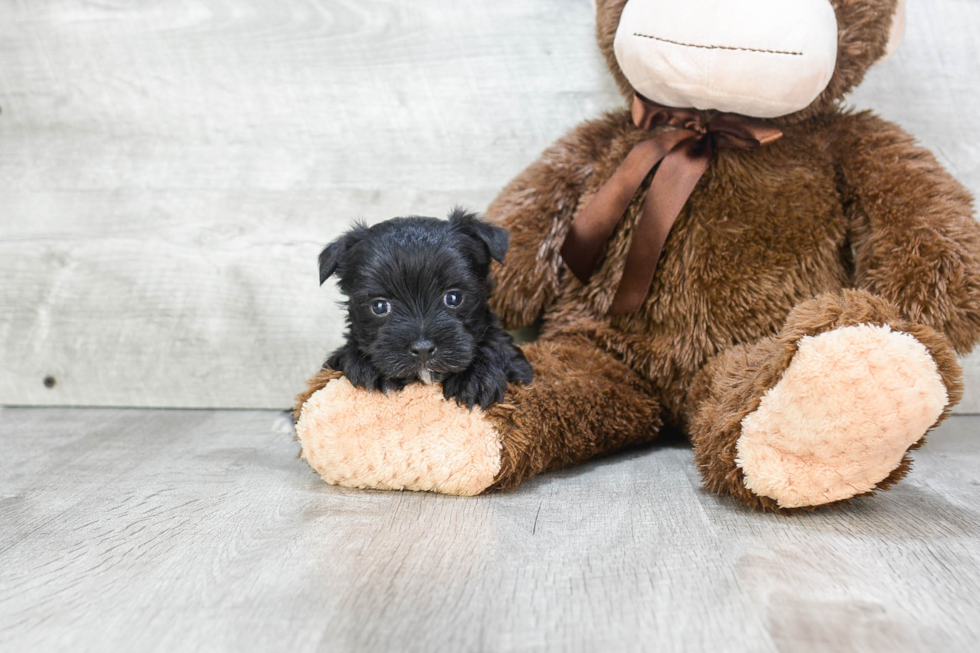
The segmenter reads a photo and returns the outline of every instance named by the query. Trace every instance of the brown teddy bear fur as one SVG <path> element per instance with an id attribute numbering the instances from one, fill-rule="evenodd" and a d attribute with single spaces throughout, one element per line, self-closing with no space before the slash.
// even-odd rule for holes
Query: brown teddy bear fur
<path id="1" fill-rule="evenodd" d="M 586 287 L 565 269 L 559 251 L 570 223 L 636 144 L 652 134 L 634 126 L 627 108 L 576 126 L 505 187 L 487 211 L 488 218 L 511 230 L 511 247 L 503 266 L 496 268 L 497 290 L 491 302 L 509 329 L 543 319 L 540 340 L 524 348 L 536 370 L 532 386 L 511 390 L 506 404 L 487 412 L 503 435 L 506 459 L 495 487 L 511 487 L 532 474 L 586 460 L 629 444 L 653 440 L 662 422 L 690 435 L 706 487 L 759 509 L 776 509 L 775 501 L 746 490 L 734 460 L 741 419 L 757 407 L 761 396 L 779 380 L 802 336 L 857 323 L 887 325 L 916 337 L 932 353 L 950 399 L 943 417 L 961 396 L 960 371 L 953 352 L 967 353 L 980 338 L 980 228 L 972 217 L 971 195 L 902 129 L 867 112 L 853 113 L 839 109 L 840 100 L 884 52 L 896 0 L 831 0 L 839 20 L 838 66 L 828 88 L 804 111 L 773 120 L 786 134 L 776 143 L 755 151 L 720 149 L 685 205 L 665 245 L 648 298 L 638 312 L 607 316 L 649 180 L 637 195 Z M 611 44 L 625 0 L 599 0 L 597 12 L 599 45 L 626 98 L 633 93 L 616 63 Z M 877 489 L 890 487 L 908 471 L 908 457 Z"/>
<path id="2" fill-rule="evenodd" d="M 564 267 L 559 251 L 570 224 L 636 144 L 652 135 L 634 126 L 627 107 L 573 128 L 505 187 L 487 210 L 487 217 L 510 230 L 511 244 L 504 265 L 495 267 L 496 291 L 490 302 L 509 329 L 541 321 L 541 338 L 523 349 L 536 370 L 533 384 L 511 387 L 505 400 L 485 413 L 503 440 L 501 467 L 492 489 L 507 489 L 534 475 L 655 439 L 663 426 L 679 429 L 690 437 L 706 488 L 758 510 L 781 510 L 775 501 L 747 490 L 735 453 L 744 417 L 758 408 L 763 395 L 780 381 L 802 338 L 853 325 L 873 323 L 912 335 L 931 354 L 949 399 L 939 423 L 962 396 L 961 374 L 954 352 L 967 353 L 980 338 L 980 226 L 973 220 L 970 194 L 904 131 L 868 112 L 852 113 L 838 107 L 842 98 L 884 53 L 896 0 L 830 0 L 838 17 L 838 67 L 825 91 L 805 110 L 769 121 L 785 133 L 779 141 L 755 151 L 719 149 L 682 210 L 665 244 L 647 299 L 636 313 L 608 315 L 649 181 L 645 182 L 607 246 L 588 285 L 583 285 Z M 626 0 L 597 0 L 597 35 L 600 48 L 627 101 L 633 92 L 617 64 L 611 44 Z M 340 373 L 324 369 L 298 399 L 297 412 L 308 397 Z M 875 489 L 887 489 L 908 473 L 909 455 Z"/>

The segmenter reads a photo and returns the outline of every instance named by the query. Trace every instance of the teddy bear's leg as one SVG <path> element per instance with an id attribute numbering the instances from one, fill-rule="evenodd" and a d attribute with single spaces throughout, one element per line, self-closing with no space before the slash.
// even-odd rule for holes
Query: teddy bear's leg
<path id="1" fill-rule="evenodd" d="M 507 489 L 534 475 L 553 469 L 574 465 L 630 445 L 648 442 L 655 438 L 661 424 L 659 403 L 651 394 L 650 384 L 613 356 L 601 350 L 586 338 L 562 337 L 553 340 L 539 341 L 523 346 L 524 353 L 534 367 L 534 382 L 525 386 L 511 386 L 504 403 L 490 407 L 486 415 L 501 436 L 501 467 L 493 485 L 493 489 Z"/>
<path id="2" fill-rule="evenodd" d="M 945 337 L 930 328 L 903 320 L 892 303 L 862 291 L 846 291 L 838 295 L 823 295 L 795 307 L 778 335 L 719 353 L 696 377 L 689 395 L 686 416 L 698 466 L 708 489 L 760 509 L 801 508 L 830 504 L 892 486 L 906 474 L 911 464 L 907 452 L 922 445 L 925 433 L 940 422 L 961 397 L 961 370 Z"/>
<path id="3" fill-rule="evenodd" d="M 308 382 L 308 388 L 296 399 L 296 431 L 303 459 L 329 483 L 358 488 L 423 490 L 468 496 L 496 488 L 511 488 L 530 476 L 555 468 L 572 465 L 631 444 L 648 441 L 658 433 L 660 408 L 648 384 L 628 367 L 584 338 L 568 337 L 529 344 L 523 349 L 536 370 L 531 385 L 510 385 L 504 401 L 485 412 L 445 400 L 441 387 L 413 384 L 401 391 L 386 394 L 355 388 L 335 370 L 322 370 Z"/>

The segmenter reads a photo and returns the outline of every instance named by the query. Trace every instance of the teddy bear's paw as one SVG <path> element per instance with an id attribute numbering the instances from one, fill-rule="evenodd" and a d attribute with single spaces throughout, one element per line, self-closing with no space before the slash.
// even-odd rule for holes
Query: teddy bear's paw
<path id="1" fill-rule="evenodd" d="M 891 330 L 888 326 L 859 325 L 844 327 L 799 340 L 798 349 L 779 382 L 762 397 L 759 408 L 745 417 L 736 447 L 736 463 L 743 472 L 745 486 L 755 494 L 775 499 L 780 507 L 788 508 L 821 505 L 871 491 L 901 463 L 907 450 L 940 418 L 949 397 L 934 360 L 924 345 L 909 334 Z"/>
<path id="2" fill-rule="evenodd" d="M 458 495 L 477 495 L 492 484 L 501 467 L 501 438 L 479 410 L 469 410 L 445 399 L 439 385 L 412 384 L 399 392 L 385 394 L 356 388 L 344 377 L 333 380 L 312 395 L 304 405 L 296 429 L 304 460 L 328 483 L 350 487 L 392 490 L 422 490 Z"/>

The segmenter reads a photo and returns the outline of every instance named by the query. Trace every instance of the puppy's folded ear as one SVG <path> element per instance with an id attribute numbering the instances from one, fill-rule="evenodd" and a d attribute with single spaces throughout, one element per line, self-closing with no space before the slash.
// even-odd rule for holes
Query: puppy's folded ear
<path id="1" fill-rule="evenodd" d="M 491 257 L 499 263 L 503 263 L 509 244 L 509 233 L 506 229 L 491 224 L 481 219 L 478 214 L 464 210 L 460 207 L 455 207 L 449 217 L 450 224 L 461 231 L 479 239 L 486 245 Z"/>
<path id="2" fill-rule="evenodd" d="M 367 234 L 368 228 L 363 224 L 358 223 L 347 232 L 329 244 L 320 254 L 318 260 L 321 286 L 337 269 L 350 248 Z"/>

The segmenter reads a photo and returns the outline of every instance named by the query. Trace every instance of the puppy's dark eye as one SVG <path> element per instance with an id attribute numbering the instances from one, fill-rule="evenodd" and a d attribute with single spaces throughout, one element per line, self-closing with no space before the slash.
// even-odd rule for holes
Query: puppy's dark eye
<path id="1" fill-rule="evenodd" d="M 374 315 L 381 317 L 387 315 L 392 309 L 389 301 L 382 299 L 376 299 L 371 301 L 371 309 Z"/>
<path id="2" fill-rule="evenodd" d="M 445 294 L 444 299 L 445 305 L 451 308 L 455 308 L 461 305 L 463 301 L 463 297 L 462 293 L 456 291 L 452 291 Z"/>

